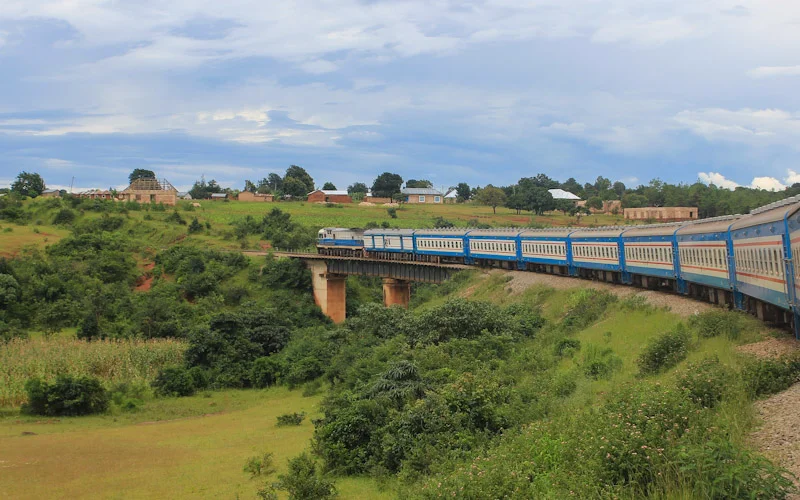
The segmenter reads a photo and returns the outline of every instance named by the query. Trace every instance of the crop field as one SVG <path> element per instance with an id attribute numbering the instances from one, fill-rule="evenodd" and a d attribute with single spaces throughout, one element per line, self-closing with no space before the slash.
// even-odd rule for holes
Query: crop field
<path id="1" fill-rule="evenodd" d="M 140 412 L 121 416 L 109 416 L 53 419 L 43 421 L 27 418 L 0 418 L 0 482 L 4 498 L 254 498 L 258 488 L 276 477 L 251 479 L 242 469 L 248 457 L 272 452 L 278 473 L 284 473 L 287 459 L 308 448 L 313 429 L 310 417 L 318 417 L 317 406 L 321 397 L 302 397 L 299 392 L 280 388 L 261 391 L 220 391 L 187 398 L 154 401 Z M 363 479 L 342 479 L 336 482 L 342 498 L 380 499 L 390 497 L 378 490 L 374 481 Z M 309 415 L 299 427 L 276 427 L 276 416 L 289 412 L 305 412 Z M 36 435 L 21 435 L 29 431 Z"/>
<path id="2" fill-rule="evenodd" d="M 37 377 L 50 381 L 62 374 L 76 376 L 90 375 L 99 378 L 108 385 L 122 383 L 150 383 L 162 367 L 181 363 L 186 346 L 184 342 L 170 339 L 150 340 L 110 340 L 89 342 L 60 336 L 56 338 L 14 339 L 7 343 L 0 343 L 0 407 L 18 406 L 25 401 L 24 382 L 30 378 Z"/>

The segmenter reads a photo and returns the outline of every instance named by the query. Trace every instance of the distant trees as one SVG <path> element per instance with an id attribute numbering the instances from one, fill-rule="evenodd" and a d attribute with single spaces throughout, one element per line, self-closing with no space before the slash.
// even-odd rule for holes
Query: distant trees
<path id="1" fill-rule="evenodd" d="M 534 187 L 525 193 L 525 201 L 527 209 L 541 216 L 544 212 L 555 209 L 555 201 L 552 195 L 547 188 L 541 187 Z"/>
<path id="2" fill-rule="evenodd" d="M 283 189 L 284 193 L 297 197 L 303 197 L 315 189 L 314 181 L 307 171 L 301 167 L 296 165 L 291 165 L 286 171 L 283 180 Z"/>
<path id="3" fill-rule="evenodd" d="M 195 182 L 189 192 L 189 193 L 193 199 L 208 199 L 214 193 L 219 193 L 223 192 L 223 188 L 214 180 L 206 182 L 204 178 Z"/>
<path id="4" fill-rule="evenodd" d="M 257 187 L 253 182 L 249 180 L 245 180 L 244 188 L 243 191 L 254 193 L 256 192 L 258 188 Z"/>
<path id="5" fill-rule="evenodd" d="M 471 197 L 471 191 L 470 186 L 466 183 L 462 182 L 457 185 L 456 190 L 457 195 L 458 199 L 464 201 L 468 201 Z"/>
<path id="6" fill-rule="evenodd" d="M 432 182 L 424 179 L 419 180 L 413 179 L 409 179 L 406 183 L 406 188 L 430 188 L 433 186 Z"/>
<path id="7" fill-rule="evenodd" d="M 11 186 L 11 191 L 20 195 L 33 198 L 40 195 L 45 189 L 45 184 L 41 176 L 37 173 L 31 173 L 24 171 L 19 173 L 15 181 Z"/>
<path id="8" fill-rule="evenodd" d="M 351 196 L 358 193 L 365 194 L 367 193 L 369 189 L 365 183 L 357 182 L 347 187 L 347 191 Z"/>
<path id="9" fill-rule="evenodd" d="M 400 191 L 403 181 L 402 177 L 397 174 L 386 172 L 384 172 L 375 179 L 372 186 L 372 195 L 378 197 L 392 197 Z"/>
<path id="10" fill-rule="evenodd" d="M 335 185 L 331 182 L 327 182 L 323 185 L 322 189 L 325 190 L 335 190 L 337 189 Z"/>
<path id="11" fill-rule="evenodd" d="M 504 191 L 489 184 L 477 193 L 476 199 L 480 204 L 492 207 L 495 214 L 496 214 L 496 207 L 503 205 L 506 201 L 506 196 Z"/>
<path id="12" fill-rule="evenodd" d="M 138 179 L 156 179 L 156 174 L 151 170 L 146 169 L 136 168 L 129 175 L 129 183 L 134 183 L 132 182 Z"/>
<path id="13" fill-rule="evenodd" d="M 593 196 L 587 200 L 586 207 L 591 208 L 598 210 L 602 210 L 603 208 L 603 199 L 598 196 Z"/>

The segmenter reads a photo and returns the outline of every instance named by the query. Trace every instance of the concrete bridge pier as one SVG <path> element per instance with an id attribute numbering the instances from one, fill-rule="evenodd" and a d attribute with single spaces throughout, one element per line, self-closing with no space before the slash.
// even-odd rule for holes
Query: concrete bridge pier
<path id="1" fill-rule="evenodd" d="M 315 302 L 321 309 L 323 313 L 335 323 L 342 323 L 346 318 L 346 275 L 329 273 L 327 269 L 327 264 L 323 261 L 307 261 L 307 264 L 311 271 L 312 277 L 313 294 Z"/>
<path id="2" fill-rule="evenodd" d="M 385 306 L 399 305 L 405 308 L 408 308 L 410 300 L 411 291 L 411 285 L 409 281 L 390 278 L 383 278 L 383 294 Z"/>

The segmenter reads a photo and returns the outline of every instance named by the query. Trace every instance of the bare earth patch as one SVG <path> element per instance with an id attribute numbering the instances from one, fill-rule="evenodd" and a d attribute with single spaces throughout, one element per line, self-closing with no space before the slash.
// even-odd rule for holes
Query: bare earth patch
<path id="1" fill-rule="evenodd" d="M 636 294 L 644 297 L 654 307 L 667 307 L 675 314 L 685 317 L 710 310 L 715 306 L 685 297 L 664 292 L 651 291 L 624 285 L 616 285 L 603 282 L 586 280 L 569 277 L 522 271 L 506 271 L 512 278 L 507 285 L 513 295 L 520 293 L 532 286 L 541 285 L 557 289 L 564 289 L 586 287 L 609 291 L 621 297 L 625 297 Z"/>

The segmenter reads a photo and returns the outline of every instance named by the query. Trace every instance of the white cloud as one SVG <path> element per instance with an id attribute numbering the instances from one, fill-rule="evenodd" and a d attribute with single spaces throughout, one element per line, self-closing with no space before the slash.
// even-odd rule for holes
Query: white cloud
<path id="1" fill-rule="evenodd" d="M 800 179 L 800 175 L 788 169 L 787 176 L 783 182 L 776 178 L 767 176 L 755 177 L 747 187 L 772 191 L 780 191 L 786 189 L 787 185 L 790 185 Z M 727 178 L 723 174 L 716 172 L 699 172 L 698 177 L 700 181 L 706 184 L 713 184 L 719 187 L 732 190 L 740 186 L 740 184 Z"/>
<path id="2" fill-rule="evenodd" d="M 797 172 L 790 169 L 787 169 L 787 176 L 785 179 L 786 184 L 788 185 L 792 185 L 796 183 L 800 183 L 800 173 Z"/>
<path id="3" fill-rule="evenodd" d="M 67 160 L 56 158 L 49 158 L 44 160 L 44 165 L 49 168 L 65 168 L 75 166 L 74 162 Z"/>
<path id="4" fill-rule="evenodd" d="M 794 66 L 761 66 L 748 71 L 748 75 L 753 78 L 765 78 L 785 76 L 800 76 L 800 65 L 796 65 Z"/>
<path id="5" fill-rule="evenodd" d="M 713 184 L 719 187 L 727 189 L 734 189 L 740 185 L 733 181 L 728 179 L 723 175 L 719 173 L 715 172 L 699 172 L 698 177 L 700 181 L 706 184 Z"/>
<path id="6" fill-rule="evenodd" d="M 787 187 L 777 179 L 773 177 L 755 177 L 749 187 L 771 191 L 776 191 L 783 190 Z"/>
<path id="7" fill-rule="evenodd" d="M 746 143 L 754 145 L 785 144 L 794 147 L 800 147 L 800 115 L 779 109 L 755 109 L 745 108 L 738 110 L 731 110 L 719 108 L 708 108 L 696 110 L 686 110 L 675 115 L 674 120 L 680 126 L 692 132 L 709 140 L 721 140 Z"/>

